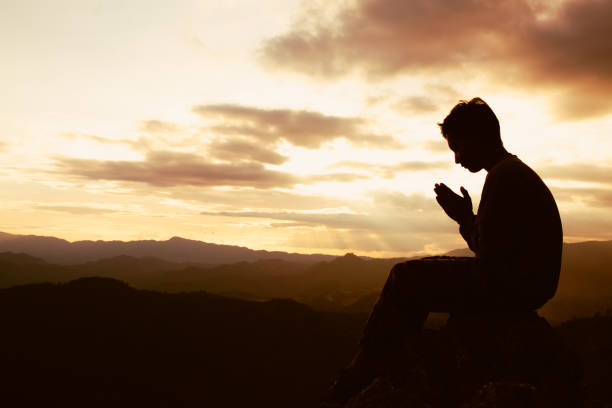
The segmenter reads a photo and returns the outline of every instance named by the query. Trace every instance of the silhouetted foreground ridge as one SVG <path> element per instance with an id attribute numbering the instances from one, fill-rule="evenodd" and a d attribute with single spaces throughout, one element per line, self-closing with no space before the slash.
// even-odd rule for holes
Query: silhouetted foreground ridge
<path id="1" fill-rule="evenodd" d="M 569 349 L 559 334 L 542 318 L 535 313 L 495 314 L 485 314 L 466 317 L 451 317 L 446 325 L 438 331 L 427 330 L 417 339 L 406 345 L 401 355 L 387 363 L 383 373 L 346 404 L 345 408 L 370 408 L 379 407 L 392 408 L 409 407 L 413 408 L 452 407 L 462 408 L 511 407 L 523 408 L 534 407 L 580 407 L 584 398 L 581 381 L 582 365 L 577 355 Z"/>
<path id="2" fill-rule="evenodd" d="M 0 290 L 0 392 L 3 407 L 59 406 L 64 407 L 302 407 L 315 406 L 322 397 L 330 380 L 355 350 L 355 340 L 363 323 L 361 317 L 319 312 L 291 300 L 274 300 L 266 302 L 253 302 L 230 299 L 202 292 L 170 294 L 134 289 L 116 280 L 105 278 L 84 278 L 64 284 L 36 284 Z"/>
<path id="3" fill-rule="evenodd" d="M 69 407 L 312 407 L 318 404 L 333 378 L 354 354 L 364 321 L 361 315 L 316 312 L 293 301 L 252 302 L 230 299 L 202 292 L 171 294 L 134 289 L 114 279 L 87 278 L 63 284 L 35 284 L 0 290 L 0 398 L 3 407 L 59 406 Z M 412 370 L 396 370 L 397 375 L 381 378 L 367 393 L 374 406 L 384 407 L 379 397 L 391 403 L 411 398 L 411 407 L 419 407 L 413 388 L 433 384 L 441 395 L 467 395 L 473 381 L 486 381 L 474 374 L 481 368 L 494 371 L 498 360 L 478 357 L 501 350 L 514 350 L 522 343 L 513 341 L 502 343 L 488 342 L 496 331 L 483 333 L 483 324 L 472 321 L 460 326 L 448 326 L 440 333 L 428 329 L 417 348 L 408 348 L 397 367 L 409 367 L 410 358 L 419 362 Z M 584 362 L 585 408 L 605 408 L 612 404 L 612 315 L 571 320 L 555 329 Z M 480 408 L 497 406 L 482 402 L 501 393 L 531 401 L 533 396 L 530 385 L 498 383 L 494 388 L 483 388 Z M 547 325 L 533 321 L 535 327 L 515 332 L 507 325 L 497 326 L 503 333 L 534 338 L 539 330 L 549 332 Z M 431 377 L 426 365 L 441 360 L 437 344 L 446 345 L 445 356 L 453 356 L 450 367 L 439 364 L 438 377 Z M 501 367 L 520 367 L 526 360 L 506 361 L 507 353 L 501 355 Z M 521 355 L 528 357 L 548 344 L 541 335 L 541 341 Z M 562 379 L 575 374 L 570 364 L 567 370 L 559 371 Z M 365 395 L 353 407 L 368 407 Z M 528 406 L 515 403 L 512 407 Z"/>

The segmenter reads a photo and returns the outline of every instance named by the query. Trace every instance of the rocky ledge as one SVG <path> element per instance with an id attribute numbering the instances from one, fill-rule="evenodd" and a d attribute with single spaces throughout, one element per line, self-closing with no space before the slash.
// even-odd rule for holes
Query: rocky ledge
<path id="1" fill-rule="evenodd" d="M 535 313 L 521 314 L 485 314 L 475 316 L 452 316 L 441 330 L 426 330 L 418 338 L 411 340 L 381 375 L 345 404 L 344 408 L 397 408 L 401 407 L 422 408 L 523 408 L 538 407 L 573 408 L 582 406 L 582 393 L 580 382 L 582 371 L 580 361 L 565 345 L 559 336 L 546 320 Z"/>

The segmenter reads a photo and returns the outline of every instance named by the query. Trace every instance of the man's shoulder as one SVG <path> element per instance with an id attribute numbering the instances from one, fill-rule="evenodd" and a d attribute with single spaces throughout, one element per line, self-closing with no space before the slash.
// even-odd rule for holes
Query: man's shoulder
<path id="1" fill-rule="evenodd" d="M 488 190 L 495 190 L 499 194 L 511 196 L 529 194 L 540 194 L 548 189 L 544 182 L 536 172 L 516 156 L 512 155 L 499 162 L 488 174 L 485 183 Z"/>
<path id="2" fill-rule="evenodd" d="M 488 178 L 491 179 L 522 180 L 529 179 L 540 180 L 540 177 L 526 164 L 515 155 L 510 155 L 495 165 L 488 174 Z"/>
<path id="3" fill-rule="evenodd" d="M 519 159 L 516 155 L 510 154 L 505 158 L 497 163 L 491 170 L 489 173 L 501 173 L 509 171 L 514 171 L 529 168 L 523 161 Z"/>

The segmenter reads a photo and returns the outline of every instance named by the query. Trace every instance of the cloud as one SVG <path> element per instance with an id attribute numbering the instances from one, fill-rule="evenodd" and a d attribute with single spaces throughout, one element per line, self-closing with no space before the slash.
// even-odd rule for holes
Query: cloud
<path id="1" fill-rule="evenodd" d="M 122 161 L 94 160 L 71 158 L 57 158 L 56 163 L 58 172 L 95 180 L 106 180 L 136 182 L 145 183 L 156 186 L 174 186 L 181 185 L 204 186 L 248 186 L 260 188 L 289 187 L 294 185 L 300 180 L 291 174 L 269 170 L 259 163 L 241 162 L 231 164 L 210 162 L 195 154 L 172 152 L 152 151 L 146 154 L 145 161 Z"/>
<path id="2" fill-rule="evenodd" d="M 369 179 L 370 177 L 367 175 L 351 173 L 345 173 L 341 172 L 339 173 L 331 173 L 312 175 L 307 178 L 312 182 L 343 182 L 347 183 L 359 180 Z"/>
<path id="3" fill-rule="evenodd" d="M 125 145 L 130 147 L 136 150 L 146 150 L 148 143 L 146 139 L 140 138 L 136 140 L 128 139 L 115 139 L 96 135 L 92 134 L 82 133 L 72 133 L 68 132 L 61 135 L 64 138 L 73 140 L 76 139 L 85 139 L 93 141 L 97 143 L 109 145 Z"/>
<path id="4" fill-rule="evenodd" d="M 179 187 L 168 190 L 173 198 L 191 201 L 196 205 L 212 204 L 217 208 L 227 211 L 241 210 L 245 208 L 271 210 L 317 210 L 342 207 L 347 204 L 346 200 L 319 194 L 304 194 L 284 191 L 264 189 L 242 188 L 238 187 L 227 190 L 199 189 L 184 189 Z"/>
<path id="5" fill-rule="evenodd" d="M 315 212 L 263 211 L 233 211 L 203 212 L 202 215 L 210 215 L 230 217 L 267 219 L 287 222 L 281 226 L 322 226 L 332 229 L 339 229 L 359 231 L 368 231 L 379 234 L 404 232 L 417 234 L 444 233 L 455 231 L 456 227 L 454 223 L 448 219 L 437 205 L 433 197 L 429 197 L 419 194 L 407 195 L 397 192 L 376 191 L 369 193 L 373 203 L 358 212 Z"/>
<path id="6" fill-rule="evenodd" d="M 260 218 L 287 221 L 297 222 L 302 225 L 319 226 L 325 226 L 333 228 L 370 229 L 374 226 L 375 222 L 369 217 L 360 214 L 340 213 L 325 214 L 321 213 L 303 213 L 281 212 L 264 212 L 242 211 L 236 211 L 232 212 L 203 212 L 202 215 L 209 215 L 248 218 Z"/>
<path id="7" fill-rule="evenodd" d="M 595 208 L 591 207 L 572 211 L 565 212 L 561 211 L 561 215 L 563 226 L 563 232 L 565 237 L 575 237 L 581 240 L 588 239 L 611 239 L 612 223 L 612 217 L 608 208 Z"/>
<path id="8" fill-rule="evenodd" d="M 265 41 L 260 51 L 261 60 L 267 67 L 288 69 L 323 79 L 338 78 L 358 71 L 370 77 L 384 78 L 404 74 L 422 74 L 435 73 L 437 77 L 454 72 L 468 73 L 472 76 L 484 74 L 492 81 L 510 86 L 522 85 L 530 90 L 534 86 L 552 88 L 560 94 L 558 112 L 571 118 L 596 115 L 609 111 L 612 103 L 608 97 L 612 88 L 612 46 L 609 40 L 612 36 L 612 2 L 603 0 L 568 0 L 561 2 L 536 2 L 532 0 L 463 1 L 447 0 L 356 0 L 341 8 L 332 19 L 324 18 L 330 11 L 324 8 L 306 10 L 296 21 L 289 31 Z"/>
<path id="9" fill-rule="evenodd" d="M 210 153 L 213 157 L 229 161 L 234 161 L 247 159 L 248 160 L 277 165 L 284 164 L 289 158 L 271 150 L 269 150 L 252 142 L 238 139 L 232 139 L 230 140 L 213 140 L 208 147 Z"/>
<path id="10" fill-rule="evenodd" d="M 233 212 L 203 212 L 202 215 L 207 215 L 248 218 L 270 219 L 294 222 L 298 225 L 323 226 L 333 229 L 345 229 L 359 231 L 381 232 L 388 231 L 410 231 L 422 233 L 448 233 L 450 229 L 448 222 L 440 217 L 430 214 L 417 213 L 411 216 L 405 215 L 392 217 L 387 215 L 369 214 L 337 213 L 306 213 L 284 212 L 267 212 L 235 211 Z"/>
<path id="11" fill-rule="evenodd" d="M 94 141 L 101 144 L 128 144 L 132 141 L 125 139 L 114 139 L 96 135 L 84 133 L 76 133 L 66 132 L 61 135 L 63 138 L 72 140 L 77 139 L 86 139 Z"/>
<path id="12" fill-rule="evenodd" d="M 448 162 L 406 161 L 391 165 L 383 165 L 371 163 L 352 161 L 342 161 L 329 166 L 329 168 L 346 168 L 356 170 L 363 170 L 380 177 L 387 179 L 391 179 L 395 177 L 397 173 L 406 172 L 415 172 L 442 169 L 446 169 L 450 166 Z"/>
<path id="13" fill-rule="evenodd" d="M 612 216 L 610 209 L 612 206 L 612 185 L 608 184 L 607 188 L 599 187 L 567 187 L 551 186 L 551 190 L 559 206 L 563 227 L 564 236 L 572 240 L 601 239 L 612 239 Z M 567 180 L 574 180 L 578 177 L 574 175 Z M 598 180 L 603 174 L 594 176 Z M 589 179 L 580 181 L 593 181 Z"/>
<path id="14" fill-rule="evenodd" d="M 170 122 L 159 120 L 146 120 L 141 122 L 141 130 L 147 133 L 154 134 L 172 134 L 181 132 L 183 129 L 180 125 Z"/>
<path id="15" fill-rule="evenodd" d="M 590 207 L 595 207 L 608 208 L 612 207 L 612 189 L 584 188 L 565 188 L 553 187 L 552 190 L 556 200 L 563 202 L 563 201 L 570 202 L 580 202 Z"/>
<path id="16" fill-rule="evenodd" d="M 440 0 L 416 0 L 408 2 L 401 0 L 358 0 L 337 13 L 333 24 L 324 25 L 315 23 L 326 10 L 318 12 L 310 10 L 308 15 L 301 16 L 301 22 L 285 34 L 270 39 L 263 44 L 262 55 L 265 61 L 312 75 L 339 77 L 357 69 L 376 76 L 394 75 L 403 72 L 429 71 L 454 67 L 467 61 L 487 61 L 505 52 L 496 48 L 503 40 L 502 36 L 518 26 L 513 17 L 532 13 L 530 9 L 523 1 L 500 0 L 495 2 Z"/>
<path id="17" fill-rule="evenodd" d="M 416 116 L 437 112 L 439 108 L 433 99 L 426 96 L 410 96 L 402 99 L 393 104 L 393 108 L 400 113 L 405 115 Z"/>
<path id="18" fill-rule="evenodd" d="M 88 215 L 95 214 L 95 215 L 111 213 L 115 212 L 114 210 L 92 207 L 82 206 L 60 205 L 38 205 L 33 208 L 40 210 L 43 210 L 59 212 L 64 212 L 77 215 Z"/>
<path id="19" fill-rule="evenodd" d="M 97 160 L 63 157 L 56 158 L 56 172 L 94 180 L 107 180 L 127 182 L 137 182 L 164 187 L 187 185 L 196 186 L 242 186 L 267 189 L 272 188 L 288 188 L 300 184 L 311 184 L 319 182 L 349 182 L 361 179 L 368 178 L 368 176 L 349 173 L 333 173 L 298 176 L 285 172 L 270 170 L 260 163 L 244 161 L 238 161 L 230 163 L 219 163 L 210 161 L 194 153 L 189 153 L 165 151 L 149 151 L 143 161 L 123 161 Z"/>
<path id="20" fill-rule="evenodd" d="M 369 131 L 367 121 L 361 118 L 332 116 L 313 111 L 280 109 L 266 109 L 229 104 L 217 104 L 197 106 L 193 108 L 194 112 L 204 117 L 218 120 L 217 124 L 209 127 L 214 133 L 250 137 L 266 144 L 274 144 L 282 140 L 286 141 L 294 145 L 309 148 L 319 148 L 322 144 L 342 137 L 355 145 L 379 148 L 400 148 L 401 144 L 391 136 L 375 134 Z"/>
<path id="21" fill-rule="evenodd" d="M 438 211 L 439 207 L 434 201 L 433 197 L 428 197 L 421 194 L 416 194 L 408 195 L 395 191 L 376 191 L 371 193 L 374 208 L 395 211 L 409 212 L 418 211 Z"/>
<path id="22" fill-rule="evenodd" d="M 563 93 L 560 99 L 561 103 L 557 106 L 558 113 L 569 119 L 575 119 L 608 113 L 611 106 L 609 95 L 612 90 L 612 46 L 609 40 L 612 36 L 612 26 L 610 22 L 612 15 L 612 2 L 604 0 L 568 0 L 549 18 L 533 21 L 527 26 L 523 38 L 519 37 L 513 58 L 521 63 L 525 75 L 532 85 L 542 84 L 556 87 L 567 83 L 568 87 L 561 86 Z"/>
<path id="23" fill-rule="evenodd" d="M 609 166 L 575 163 L 563 165 L 551 165 L 537 168 L 543 177 L 553 179 L 574 181 L 607 184 L 612 185 L 612 167 Z"/>
<path id="24" fill-rule="evenodd" d="M 273 228 L 294 228 L 289 239 L 291 245 L 312 248 L 354 249 L 366 251 L 390 251 L 409 253 L 415 251 L 422 251 L 427 247 L 432 247 L 450 249 L 463 246 L 456 224 L 445 215 L 435 202 L 434 198 L 418 194 L 408 195 L 391 191 L 376 191 L 368 193 L 371 203 L 354 212 L 335 210 L 324 212 L 290 211 L 232 211 L 204 212 L 203 215 L 274 220 L 269 225 Z"/>
<path id="25" fill-rule="evenodd" d="M 440 136 L 441 140 L 437 141 L 427 141 L 422 143 L 422 147 L 426 150 L 437 153 L 448 153 L 450 150 L 446 141 Z"/>

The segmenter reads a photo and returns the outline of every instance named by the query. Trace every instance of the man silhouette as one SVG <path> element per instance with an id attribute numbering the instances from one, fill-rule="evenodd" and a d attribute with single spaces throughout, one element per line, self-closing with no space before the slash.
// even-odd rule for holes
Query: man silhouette
<path id="1" fill-rule="evenodd" d="M 343 403 L 369 382 L 406 341 L 420 332 L 429 312 L 448 312 L 452 314 L 526 312 L 536 310 L 555 294 L 560 271 L 562 244 L 562 229 L 559 214 L 552 194 L 537 174 L 514 155 L 506 151 L 501 140 L 499 122 L 490 107 L 480 97 L 468 101 L 460 101 L 439 126 L 444 137 L 455 156 L 455 162 L 473 173 L 484 169 L 488 172 L 483 188 L 477 214 L 472 213 L 472 202 L 467 190 L 461 187 L 459 196 L 443 183 L 435 184 L 434 189 L 437 201 L 448 216 L 459 224 L 459 231 L 476 256 L 472 257 L 432 257 L 401 263 L 394 266 L 366 325 L 357 355 L 332 387 L 329 401 Z"/>

